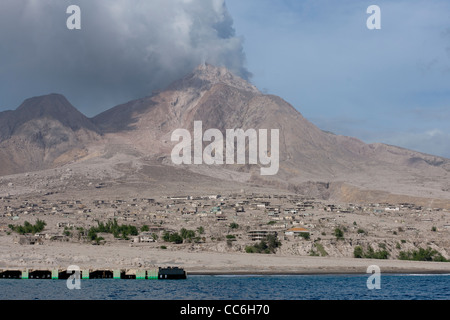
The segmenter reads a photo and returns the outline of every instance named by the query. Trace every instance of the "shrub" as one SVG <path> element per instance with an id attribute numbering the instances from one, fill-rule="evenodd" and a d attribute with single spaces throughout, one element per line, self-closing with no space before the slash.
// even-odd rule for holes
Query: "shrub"
<path id="1" fill-rule="evenodd" d="M 96 233 L 95 228 L 91 227 L 93 228 L 90 228 L 87 235 L 88 239 L 92 241 L 96 240 L 97 236 L 97 231 Z"/>
<path id="2" fill-rule="evenodd" d="M 163 239 L 165 242 L 169 242 L 170 238 L 170 232 L 166 231 L 163 233 Z"/>
<path id="3" fill-rule="evenodd" d="M 198 227 L 197 230 L 198 234 L 204 234 L 205 230 L 204 232 L 204 227 L 202 226 Z"/>
<path id="4" fill-rule="evenodd" d="M 369 245 L 366 252 L 361 246 L 356 246 L 353 254 L 355 258 L 378 259 L 388 259 L 389 255 L 389 252 L 385 250 L 374 251 L 374 249 Z"/>
<path id="5" fill-rule="evenodd" d="M 305 240 L 309 240 L 310 238 L 310 234 L 307 232 L 302 232 L 298 234 L 300 235 L 299 236 L 305 239 Z"/>
<path id="6" fill-rule="evenodd" d="M 334 233 L 335 237 L 339 240 L 343 239 L 344 237 L 344 232 L 339 228 L 335 228 Z"/>
<path id="7" fill-rule="evenodd" d="M 385 250 L 374 251 L 374 250 L 369 244 L 368 250 L 369 251 L 364 254 L 364 258 L 373 259 L 388 259 L 389 255 L 389 253 Z"/>
<path id="8" fill-rule="evenodd" d="M 270 235 L 256 244 L 251 246 L 246 246 L 245 251 L 248 253 L 264 253 L 266 254 L 275 253 L 276 249 L 280 246 L 281 246 L 281 242 L 277 239 L 277 237 L 273 235 Z"/>
<path id="9" fill-rule="evenodd" d="M 374 252 L 371 258 L 374 259 L 388 259 L 390 254 L 389 253 L 387 250 L 381 250 Z"/>
<path id="10" fill-rule="evenodd" d="M 236 229 L 240 227 L 239 226 L 237 223 L 233 222 L 234 223 L 231 223 L 229 227 L 232 229 Z"/>
<path id="11" fill-rule="evenodd" d="M 449 262 L 449 260 L 445 259 L 438 251 L 429 247 L 427 249 L 421 248 L 417 250 L 401 251 L 399 254 L 398 258 L 401 260 L 425 261 L 445 262 Z"/>
<path id="12" fill-rule="evenodd" d="M 255 246 L 246 246 L 245 249 L 246 253 L 259 253 Z"/>
<path id="13" fill-rule="evenodd" d="M 354 254 L 353 252 L 355 258 L 363 258 L 364 256 L 364 252 L 362 247 L 360 246 L 356 246 L 354 250 Z"/>
<path id="14" fill-rule="evenodd" d="M 183 227 L 180 231 L 180 234 L 182 238 L 186 240 L 186 239 L 193 240 L 191 239 L 195 237 L 195 231 L 191 230 L 188 230 L 184 228 Z"/>
<path id="15" fill-rule="evenodd" d="M 183 243 L 183 239 L 182 235 L 179 234 L 181 233 L 175 232 L 173 233 L 166 231 L 163 233 L 163 237 L 162 237 L 165 242 L 172 242 L 176 244 L 180 244 Z M 180 232 L 186 236 L 186 233 L 187 230 L 185 231 L 184 232 L 182 228 Z M 195 233 L 194 234 L 195 236 Z"/>
<path id="16" fill-rule="evenodd" d="M 183 239 L 181 235 L 177 232 L 170 234 L 169 238 L 169 242 L 172 242 L 176 244 L 180 244 L 183 243 Z"/>

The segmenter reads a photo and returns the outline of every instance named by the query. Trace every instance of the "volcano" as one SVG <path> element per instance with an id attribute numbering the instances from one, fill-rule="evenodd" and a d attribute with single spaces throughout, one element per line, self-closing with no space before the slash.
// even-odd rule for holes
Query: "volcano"
<path id="1" fill-rule="evenodd" d="M 426 197 L 448 201 L 450 197 L 450 160 L 440 157 L 380 143 L 367 144 L 356 138 L 337 135 L 323 131 L 303 117 L 301 113 L 280 97 L 264 94 L 250 83 L 236 76 L 225 68 L 202 64 L 191 73 L 169 85 L 166 89 L 112 108 L 90 119 L 81 114 L 62 95 L 50 95 L 26 100 L 17 110 L 0 113 L 0 160 L 2 164 L 0 171 L 2 175 L 60 166 L 83 161 L 88 158 L 106 159 L 119 154 L 124 154 L 139 159 L 152 159 L 162 166 L 189 171 L 202 176 L 251 185 L 268 186 L 321 197 L 337 197 L 348 201 L 387 198 L 391 195 L 421 197 Z M 201 121 L 204 129 L 214 128 L 225 134 L 228 129 L 258 130 L 263 129 L 279 131 L 279 172 L 273 176 L 260 176 L 260 165 L 244 164 L 206 166 L 202 165 L 175 165 L 171 160 L 171 153 L 176 143 L 172 141 L 172 134 L 176 129 L 194 130 L 194 123 Z M 157 175 L 163 184 L 165 179 L 163 175 Z"/>

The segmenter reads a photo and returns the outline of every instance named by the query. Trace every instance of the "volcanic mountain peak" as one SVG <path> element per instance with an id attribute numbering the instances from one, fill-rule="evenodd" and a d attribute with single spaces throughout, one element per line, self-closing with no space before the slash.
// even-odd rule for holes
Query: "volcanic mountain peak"
<path id="1" fill-rule="evenodd" d="M 194 71 L 183 78 L 171 84 L 168 89 L 171 90 L 184 90 L 188 88 L 192 88 L 199 90 L 203 89 L 207 90 L 214 85 L 222 83 L 241 90 L 250 91 L 254 93 L 259 93 L 258 89 L 247 81 L 233 74 L 231 71 L 224 67 L 217 67 L 206 63 L 198 66 Z"/>

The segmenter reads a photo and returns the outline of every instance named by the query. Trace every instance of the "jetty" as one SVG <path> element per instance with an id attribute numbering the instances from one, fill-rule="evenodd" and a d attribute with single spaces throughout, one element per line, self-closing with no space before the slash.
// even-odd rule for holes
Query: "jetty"
<path id="1" fill-rule="evenodd" d="M 160 268 L 148 269 L 82 269 L 78 270 L 56 269 L 16 269 L 6 270 L 0 269 L 0 279 L 48 279 L 52 280 L 61 279 L 66 280 L 77 275 L 81 279 L 128 279 L 167 280 L 174 280 L 187 279 L 187 273 L 184 269 L 176 267 L 158 267 Z"/>

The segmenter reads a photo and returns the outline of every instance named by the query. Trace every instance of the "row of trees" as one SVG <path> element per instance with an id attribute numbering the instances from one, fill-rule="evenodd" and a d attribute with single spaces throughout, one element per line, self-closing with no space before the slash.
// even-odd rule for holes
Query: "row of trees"
<path id="1" fill-rule="evenodd" d="M 116 238 L 121 238 L 127 240 L 129 239 L 128 236 L 135 236 L 139 234 L 138 230 L 135 226 L 129 225 L 119 225 L 116 219 L 107 222 L 106 224 L 102 222 L 97 221 L 98 225 L 97 227 L 91 227 L 87 232 L 87 236 L 89 240 L 98 242 L 105 239 L 101 237 L 98 237 L 98 233 L 107 233 L 112 234 Z"/>
<path id="2" fill-rule="evenodd" d="M 450 262 L 450 260 L 448 260 L 440 253 L 436 250 L 429 247 L 425 249 L 423 247 L 416 250 L 401 251 L 397 258 L 400 260 L 425 261 L 446 262 Z M 376 251 L 369 245 L 367 250 L 365 250 L 360 246 L 356 246 L 354 250 L 354 257 L 357 258 L 380 259 L 388 259 L 390 255 L 388 251 L 384 248 Z"/>
<path id="3" fill-rule="evenodd" d="M 398 258 L 401 260 L 425 261 L 447 262 L 450 262 L 450 260 L 445 259 L 438 251 L 429 247 L 427 249 L 421 248 L 417 250 L 401 251 L 399 254 Z"/>
<path id="4" fill-rule="evenodd" d="M 354 257 L 356 258 L 377 259 L 388 259 L 389 257 L 389 253 L 387 250 L 383 249 L 376 251 L 369 245 L 366 251 L 360 246 L 356 246 L 354 250 Z"/>
<path id="5" fill-rule="evenodd" d="M 13 231 L 18 233 L 22 235 L 25 234 L 35 234 L 40 232 L 43 231 L 46 225 L 46 222 L 38 219 L 34 225 L 27 221 L 25 221 L 23 226 L 19 225 L 20 226 L 16 226 L 11 224 L 8 227 Z"/>

